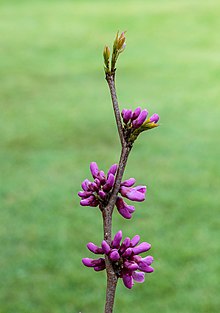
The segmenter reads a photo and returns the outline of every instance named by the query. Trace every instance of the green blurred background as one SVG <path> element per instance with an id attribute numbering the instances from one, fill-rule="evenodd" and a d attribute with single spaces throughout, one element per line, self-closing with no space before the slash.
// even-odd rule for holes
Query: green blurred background
<path id="1" fill-rule="evenodd" d="M 85 246 L 88 241 L 101 242 L 102 228 L 100 212 L 96 209 L 80 207 L 77 192 L 83 179 L 90 178 L 89 163 L 95 160 L 105 172 L 119 157 L 119 143 L 108 90 L 104 77 L 102 55 L 103 45 L 112 43 L 117 30 L 127 30 L 127 48 L 118 61 L 117 86 L 121 108 L 134 108 L 139 105 L 161 115 L 160 127 L 141 135 L 131 154 L 124 178 L 136 177 L 138 184 L 148 184 L 148 196 L 145 202 L 136 204 L 136 211 L 131 221 L 124 220 L 119 214 L 114 215 L 113 232 L 123 228 L 124 235 L 130 236 L 139 233 L 143 239 L 152 243 L 151 253 L 155 258 L 155 273 L 148 276 L 144 284 L 136 284 L 130 292 L 119 282 L 114 312 L 189 313 L 220 313 L 220 267 L 219 262 L 220 244 L 219 192 L 220 154 L 219 136 L 220 128 L 219 118 L 220 42 L 220 4 L 218 0 L 204 1 L 164 1 L 160 0 L 140 1 L 91 1 L 9 0 L 0 2 L 0 73 L 1 77 L 0 98 L 1 111 L 0 120 L 1 196 L 0 225 L 0 313 L 68 313 L 73 312 L 92 313 L 103 312 L 105 289 L 105 272 L 95 273 L 81 264 L 81 258 L 92 256 Z"/>

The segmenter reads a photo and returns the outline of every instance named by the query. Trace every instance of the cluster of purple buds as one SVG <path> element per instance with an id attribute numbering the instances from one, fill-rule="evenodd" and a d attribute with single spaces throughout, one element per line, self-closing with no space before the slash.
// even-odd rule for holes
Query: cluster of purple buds
<path id="1" fill-rule="evenodd" d="M 124 124 L 131 127 L 132 129 L 136 129 L 142 126 L 144 122 L 149 123 L 157 124 L 155 123 L 157 123 L 159 119 L 159 115 L 155 113 L 151 117 L 147 119 L 148 113 L 149 112 L 145 109 L 143 110 L 142 111 L 140 107 L 138 107 L 133 111 L 129 109 L 123 109 L 121 113 Z"/>
<path id="2" fill-rule="evenodd" d="M 87 179 L 83 180 L 82 187 L 83 191 L 80 191 L 78 194 L 81 199 L 80 204 L 83 206 L 88 206 L 95 207 L 99 206 L 101 210 L 105 205 L 106 205 L 114 185 L 115 179 L 115 175 L 117 171 L 117 164 L 113 164 L 110 168 L 106 176 L 104 172 L 98 169 L 96 162 L 91 162 L 90 167 L 91 173 L 94 179 L 93 183 Z M 132 213 L 135 211 L 135 207 L 128 204 L 121 198 L 124 197 L 132 201 L 141 202 L 145 200 L 146 186 L 138 186 L 132 187 L 136 182 L 134 178 L 129 178 L 131 179 L 126 180 L 121 183 L 119 193 L 122 195 L 117 197 L 116 204 L 118 211 L 124 218 L 129 219 L 132 217 Z"/>
<path id="3" fill-rule="evenodd" d="M 136 180 L 134 178 L 130 178 L 130 179 L 123 181 L 120 186 L 120 190 L 119 191 L 122 196 L 132 201 L 134 201 L 141 202 L 145 200 L 146 190 L 146 186 L 141 186 L 131 187 L 135 184 Z M 118 196 L 116 202 L 116 206 L 118 210 L 118 211 L 124 218 L 129 219 L 132 217 L 132 213 L 135 211 L 135 207 L 127 204 L 122 198 Z"/>
<path id="4" fill-rule="evenodd" d="M 110 246 L 104 239 L 100 248 L 91 242 L 86 245 L 88 249 L 95 254 L 103 254 L 107 256 L 110 260 L 116 274 L 118 278 L 122 278 L 124 284 L 127 288 L 131 289 L 134 284 L 134 281 L 141 283 L 144 282 L 145 277 L 145 273 L 150 273 L 155 270 L 151 267 L 153 260 L 153 256 L 147 256 L 143 258 L 138 254 L 148 251 L 151 247 L 150 243 L 143 242 L 138 245 L 140 239 L 140 235 L 136 235 L 131 239 L 128 237 L 126 237 L 121 244 L 122 236 L 122 232 L 120 229 L 116 234 Z M 100 271 L 105 269 L 106 267 L 104 258 L 93 259 L 91 258 L 83 258 L 82 261 L 83 264 L 88 267 L 92 267 L 96 271 Z"/>
<path id="5" fill-rule="evenodd" d="M 84 180 L 81 185 L 83 190 L 78 193 L 79 197 L 81 197 L 80 205 L 84 206 L 98 207 L 98 204 L 100 208 L 107 203 L 109 195 L 114 185 L 115 180 L 115 176 L 118 167 L 117 164 L 113 164 L 110 168 L 106 177 L 105 173 L 101 170 L 100 171 L 96 162 L 91 162 L 90 166 L 90 170 L 92 175 L 94 179 L 93 183 L 87 179 Z"/>

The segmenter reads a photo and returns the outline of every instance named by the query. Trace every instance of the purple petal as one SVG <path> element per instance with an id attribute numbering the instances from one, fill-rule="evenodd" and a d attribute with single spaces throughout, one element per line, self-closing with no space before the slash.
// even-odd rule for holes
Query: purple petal
<path id="1" fill-rule="evenodd" d="M 111 174 L 115 175 L 117 171 L 118 167 L 118 165 L 117 164 L 113 164 L 110 168 L 107 175 L 108 178 L 109 174 Z"/>
<path id="2" fill-rule="evenodd" d="M 87 179 L 85 179 L 82 183 L 81 185 L 83 190 L 86 191 L 88 191 L 88 183 L 89 183 L 91 182 Z"/>
<path id="3" fill-rule="evenodd" d="M 101 172 L 100 170 L 97 177 L 100 181 L 101 185 L 104 185 L 106 182 L 106 178 L 104 173 L 101 169 Z"/>
<path id="4" fill-rule="evenodd" d="M 118 211 L 124 218 L 129 219 L 132 217 L 131 212 L 132 214 L 135 210 L 134 206 L 130 206 L 125 203 L 121 197 L 118 197 L 116 201 L 116 206 L 118 210 Z"/>
<path id="5" fill-rule="evenodd" d="M 132 115 L 131 121 L 132 120 L 138 119 L 136 118 L 140 115 L 141 111 L 141 108 L 139 107 L 137 107 L 134 111 Z"/>
<path id="6" fill-rule="evenodd" d="M 91 162 L 90 165 L 90 170 L 92 175 L 94 179 L 96 178 L 99 172 L 98 166 L 96 162 Z"/>
<path id="7" fill-rule="evenodd" d="M 129 289 L 131 289 L 134 283 L 133 284 L 133 279 L 131 275 L 127 274 L 125 274 L 121 277 L 123 278 L 123 282 L 126 288 L 127 287 Z"/>
<path id="8" fill-rule="evenodd" d="M 105 269 L 106 268 L 105 264 L 100 265 L 96 266 L 94 268 L 95 271 L 101 271 Z"/>
<path id="9" fill-rule="evenodd" d="M 80 201 L 80 205 L 85 206 L 89 206 L 94 207 L 98 206 L 99 203 L 93 195 L 91 195 L 91 196 L 85 199 L 83 199 Z"/>
<path id="10" fill-rule="evenodd" d="M 123 254 L 122 253 L 122 257 L 126 258 L 130 256 L 133 252 L 133 249 L 131 248 L 127 248 Z"/>
<path id="11" fill-rule="evenodd" d="M 104 200 L 105 199 L 107 194 L 102 190 L 100 190 L 99 189 L 98 194 L 100 197 L 100 198 Z"/>
<path id="12" fill-rule="evenodd" d="M 109 258 L 113 261 L 118 261 L 120 258 L 120 254 L 119 254 L 117 249 L 112 249 L 110 253 L 109 254 Z"/>
<path id="13" fill-rule="evenodd" d="M 120 244 L 122 237 L 122 232 L 123 231 L 119 230 L 114 237 L 114 238 L 111 245 L 113 248 L 117 248 L 117 250 L 120 246 Z"/>
<path id="14" fill-rule="evenodd" d="M 102 258 L 96 259 L 88 258 L 84 258 L 83 257 L 82 262 L 85 266 L 90 267 L 100 266 L 104 264 L 105 264 L 105 260 Z"/>
<path id="15" fill-rule="evenodd" d="M 104 186 L 103 185 L 103 190 L 108 192 L 109 191 L 111 190 L 114 184 L 115 179 L 113 174 L 110 173 L 108 178 Z"/>
<path id="16" fill-rule="evenodd" d="M 154 259 L 152 256 L 148 256 L 146 257 L 141 259 L 141 263 L 142 262 L 149 266 L 150 265 L 153 263 Z"/>
<path id="17" fill-rule="evenodd" d="M 140 240 L 140 236 L 139 235 L 135 235 L 131 240 L 130 246 L 133 247 L 134 247 L 138 244 Z"/>
<path id="18" fill-rule="evenodd" d="M 150 123 L 151 122 L 157 123 L 159 120 L 159 115 L 155 113 L 150 117 L 149 121 L 150 119 Z"/>
<path id="19" fill-rule="evenodd" d="M 125 268 L 126 268 L 131 271 L 134 271 L 138 269 L 139 268 L 138 264 L 137 264 L 134 262 L 125 261 L 123 264 Z"/>
<path id="20" fill-rule="evenodd" d="M 140 272 L 134 271 L 133 273 L 132 271 L 132 276 L 135 281 L 139 283 L 143 283 L 145 279 L 145 274 L 144 272 Z"/>
<path id="21" fill-rule="evenodd" d="M 129 199 L 129 200 L 141 202 L 145 200 L 146 186 L 137 186 L 133 188 L 129 187 L 122 186 L 120 189 L 120 191 L 121 195 Z"/>
<path id="22" fill-rule="evenodd" d="M 126 180 L 121 183 L 121 186 L 130 187 L 134 185 L 136 181 L 135 178 L 131 178 L 127 180 Z"/>
<path id="23" fill-rule="evenodd" d="M 125 251 L 130 245 L 130 238 L 128 237 L 126 237 L 122 243 L 120 249 L 119 248 L 119 253 L 123 254 Z"/>
<path id="24" fill-rule="evenodd" d="M 106 241 L 104 239 L 102 242 L 102 249 L 106 255 L 107 254 L 110 252 L 110 247 Z"/>
<path id="25" fill-rule="evenodd" d="M 89 242 L 87 245 L 87 247 L 89 250 L 95 254 L 102 254 L 104 253 L 103 249 L 94 244 L 95 243 Z"/>
<path id="26" fill-rule="evenodd" d="M 123 109 L 121 113 L 124 123 L 128 123 L 128 122 L 131 118 L 132 114 L 132 110 L 127 109 Z"/>
<path id="27" fill-rule="evenodd" d="M 150 266 L 147 266 L 147 265 L 143 263 L 139 263 L 139 265 L 138 269 L 144 272 L 149 273 L 153 272 L 154 270 L 154 268 Z"/>
<path id="28" fill-rule="evenodd" d="M 145 108 L 140 114 L 137 119 L 132 122 L 132 124 L 133 128 L 137 129 L 138 128 L 143 124 L 146 119 L 146 118 L 148 114 L 148 112 Z"/>
<path id="29" fill-rule="evenodd" d="M 150 244 L 146 242 L 142 242 L 142 243 L 135 247 L 133 249 L 134 254 L 140 254 L 140 253 L 148 251 L 151 247 L 151 244 Z"/>
<path id="30" fill-rule="evenodd" d="M 83 198 L 87 198 L 93 194 L 93 192 L 91 191 L 79 191 L 78 194 L 79 197 Z"/>

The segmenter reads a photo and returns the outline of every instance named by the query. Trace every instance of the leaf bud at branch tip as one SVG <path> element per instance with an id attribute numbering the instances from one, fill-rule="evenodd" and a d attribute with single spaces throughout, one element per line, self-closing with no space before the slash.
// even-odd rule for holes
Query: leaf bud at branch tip
<path id="1" fill-rule="evenodd" d="M 103 52 L 104 61 L 105 67 L 105 71 L 108 72 L 109 72 L 109 66 L 110 52 L 110 48 L 107 46 L 105 46 Z"/>

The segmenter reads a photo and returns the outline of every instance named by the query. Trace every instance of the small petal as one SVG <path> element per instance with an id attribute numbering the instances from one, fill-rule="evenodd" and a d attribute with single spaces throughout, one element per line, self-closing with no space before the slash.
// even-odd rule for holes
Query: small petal
<path id="1" fill-rule="evenodd" d="M 115 175 L 117 171 L 118 167 L 118 165 L 117 164 L 113 164 L 110 168 L 107 175 L 108 178 L 110 174 L 111 174 Z"/>
<path id="2" fill-rule="evenodd" d="M 102 242 L 102 249 L 106 255 L 107 254 L 109 253 L 111 249 L 107 242 L 104 240 Z"/>
<path id="3" fill-rule="evenodd" d="M 124 274 L 122 278 L 123 278 L 123 282 L 126 288 L 127 287 L 129 289 L 131 289 L 134 283 L 133 284 L 133 279 L 131 275 L 127 274 Z"/>
<path id="4" fill-rule="evenodd" d="M 139 107 L 137 107 L 134 111 L 132 115 L 131 120 L 133 120 L 138 119 L 136 118 L 140 115 L 141 111 L 141 108 Z"/>
<path id="5" fill-rule="evenodd" d="M 114 237 L 114 238 L 111 245 L 113 248 L 117 248 L 117 250 L 120 246 L 120 244 L 122 237 L 122 232 L 123 231 L 119 230 Z"/>
<path id="6" fill-rule="evenodd" d="M 118 211 L 124 218 L 129 219 L 132 217 L 131 212 L 132 214 L 135 210 L 134 206 L 130 206 L 125 203 L 121 197 L 118 197 L 116 201 L 116 206 L 118 210 Z"/>
<path id="7" fill-rule="evenodd" d="M 117 249 L 112 249 L 110 253 L 109 254 L 109 258 L 113 261 L 118 261 L 120 258 L 120 254 L 119 254 Z"/>
<path id="8" fill-rule="evenodd" d="M 131 240 L 130 246 L 133 247 L 134 247 L 138 244 L 140 240 L 140 236 L 139 235 L 135 235 Z"/>
<path id="9" fill-rule="evenodd" d="M 87 198 L 80 201 L 80 205 L 85 206 L 89 206 L 94 207 L 98 206 L 99 203 L 93 195 L 91 195 L 91 196 Z"/>
<path id="10" fill-rule="evenodd" d="M 110 173 L 106 182 L 104 186 L 103 185 L 103 190 L 109 192 L 112 188 L 114 184 L 115 179 L 113 174 Z"/>
<path id="11" fill-rule="evenodd" d="M 127 180 L 126 180 L 121 183 L 121 186 L 130 187 L 134 185 L 136 181 L 135 178 L 131 178 Z"/>
<path id="12" fill-rule="evenodd" d="M 149 266 L 150 265 L 153 263 L 154 259 L 152 256 L 148 256 L 146 257 L 141 259 L 141 263 L 142 262 Z"/>
<path id="13" fill-rule="evenodd" d="M 100 265 L 96 266 L 94 268 L 95 271 L 101 271 L 105 269 L 106 268 L 105 264 Z"/>
<path id="14" fill-rule="evenodd" d="M 86 191 L 88 191 L 88 183 L 89 183 L 91 182 L 87 179 L 86 179 L 82 182 L 82 186 L 81 184 L 83 190 Z"/>
<path id="15" fill-rule="evenodd" d="M 126 268 L 131 271 L 134 271 L 138 269 L 139 268 L 138 264 L 137 264 L 134 262 L 125 261 L 123 264 L 125 268 Z"/>
<path id="16" fill-rule="evenodd" d="M 154 268 L 150 266 L 145 265 L 144 263 L 140 263 L 138 269 L 144 272 L 148 273 L 152 273 L 154 270 Z"/>
<path id="17" fill-rule="evenodd" d="M 93 192 L 91 191 L 80 191 L 79 193 L 78 191 L 78 196 L 82 198 L 87 198 L 93 194 Z"/>
<path id="18" fill-rule="evenodd" d="M 99 172 L 98 166 L 96 162 L 91 162 L 90 165 L 90 170 L 92 175 L 94 179 L 96 178 Z"/>
<path id="19" fill-rule="evenodd" d="M 105 260 L 103 258 L 95 259 L 88 258 L 84 258 L 83 257 L 82 262 L 85 266 L 90 267 L 100 266 L 104 264 L 105 264 Z"/>
<path id="20" fill-rule="evenodd" d="M 104 253 L 103 249 L 94 244 L 95 243 L 89 242 L 87 245 L 87 247 L 89 250 L 95 254 L 102 254 Z"/>
<path id="21" fill-rule="evenodd" d="M 100 190 L 99 189 L 98 194 L 102 200 L 105 200 L 107 194 L 102 190 Z"/>
<path id="22" fill-rule="evenodd" d="M 130 245 L 130 238 L 128 237 L 126 237 L 122 243 L 120 248 L 119 251 L 120 254 L 123 254 L 125 251 Z"/>
<path id="23" fill-rule="evenodd" d="M 131 248 L 127 248 L 123 254 L 122 255 L 123 258 L 127 258 L 133 253 L 133 249 Z"/>
<path id="24" fill-rule="evenodd" d="M 145 279 L 145 274 L 144 272 L 140 272 L 134 271 L 133 273 L 132 271 L 132 276 L 135 281 L 139 283 L 143 283 Z"/>
<path id="25" fill-rule="evenodd" d="M 146 119 L 146 118 L 148 114 L 148 112 L 145 108 L 140 114 L 137 119 L 132 122 L 132 124 L 133 128 L 137 129 L 138 128 L 143 124 Z"/>
<path id="26" fill-rule="evenodd" d="M 127 109 L 123 109 L 121 114 L 123 119 L 123 121 L 125 124 L 128 123 L 128 122 L 131 118 L 132 114 L 132 110 Z"/>
<path id="27" fill-rule="evenodd" d="M 129 187 L 122 186 L 120 189 L 120 191 L 121 195 L 127 198 L 132 201 L 136 201 L 141 202 L 145 200 L 146 186 L 137 186 L 133 188 Z"/>
<path id="28" fill-rule="evenodd" d="M 150 244 L 146 242 L 142 242 L 142 243 L 135 247 L 133 249 L 134 254 L 140 254 L 140 253 L 148 251 L 151 247 L 151 244 Z"/>
<path id="29" fill-rule="evenodd" d="M 157 123 L 159 120 L 159 115 L 155 113 L 149 118 L 150 122 L 152 122 Z"/>

